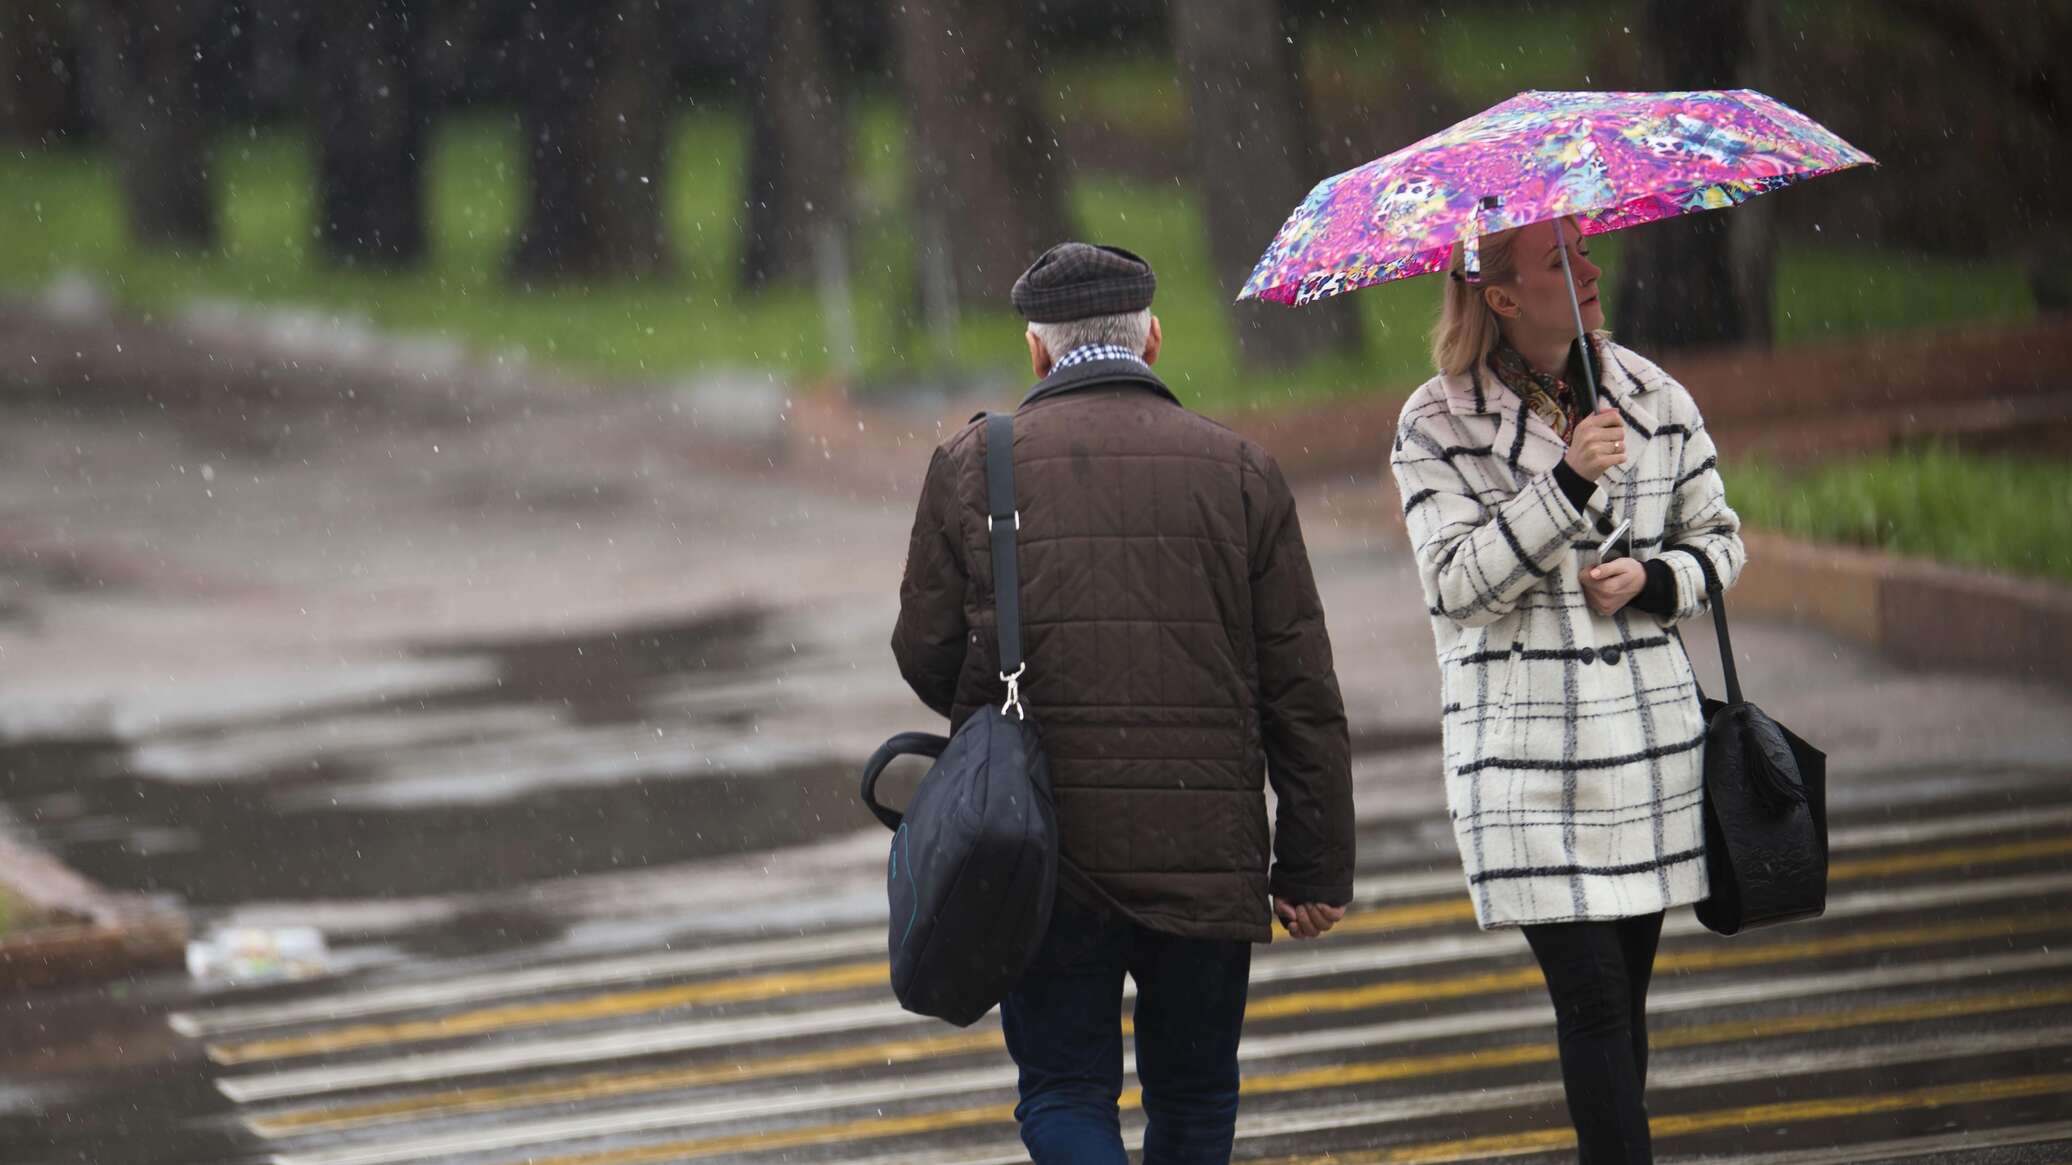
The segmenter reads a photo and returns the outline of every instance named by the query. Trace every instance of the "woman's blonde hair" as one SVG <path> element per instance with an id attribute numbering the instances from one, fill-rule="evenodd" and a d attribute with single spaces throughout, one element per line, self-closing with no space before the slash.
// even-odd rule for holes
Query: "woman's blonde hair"
<path id="1" fill-rule="evenodd" d="M 1480 237 L 1481 279 L 1470 283 L 1463 276 L 1463 245 L 1457 241 L 1451 249 L 1444 286 L 1441 311 L 1431 336 L 1433 361 L 1440 374 L 1462 376 L 1485 360 L 1502 338 L 1499 319 L 1482 294 L 1486 285 L 1506 283 L 1516 275 L 1515 248 L 1518 228 Z"/>

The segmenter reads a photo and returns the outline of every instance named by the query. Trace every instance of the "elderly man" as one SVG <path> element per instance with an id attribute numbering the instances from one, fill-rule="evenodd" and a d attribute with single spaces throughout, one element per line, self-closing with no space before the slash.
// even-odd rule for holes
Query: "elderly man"
<path id="1" fill-rule="evenodd" d="M 1051 762 L 1063 863 L 1055 918 L 1032 967 L 1002 1006 L 1006 1043 L 1020 1070 L 1020 1133 L 1036 1162 L 1125 1163 L 1119 1123 L 1123 1044 L 1119 1020 L 1125 973 L 1136 981 L 1135 1044 L 1146 1117 L 1144 1162 L 1225 1162 L 1231 1151 L 1238 1095 L 1237 1049 L 1253 943 L 1270 941 L 1275 913 L 1294 937 L 1316 937 L 1338 920 L 1352 895 L 1353 839 L 1348 733 L 1323 616 L 1289 488 L 1265 450 L 1186 409 L 1152 370 L 1164 338 L 1150 307 L 1156 280 L 1147 263 L 1123 249 L 1067 242 L 1039 257 L 1012 289 L 1038 383 L 1016 410 L 1013 442 L 1026 670 L 1020 693 L 1041 725 Z M 1006 695 L 997 667 L 987 520 L 985 425 L 972 423 L 934 450 L 913 527 L 893 647 L 904 677 L 924 702 L 956 723 Z M 1264 783 L 1269 780 L 1278 798 L 1271 869 Z"/>

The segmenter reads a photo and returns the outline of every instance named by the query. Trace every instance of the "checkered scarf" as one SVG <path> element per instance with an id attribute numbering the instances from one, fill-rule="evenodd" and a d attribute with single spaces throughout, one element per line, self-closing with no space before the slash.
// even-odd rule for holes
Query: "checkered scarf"
<path id="1" fill-rule="evenodd" d="M 1139 354 L 1119 345 L 1103 343 L 1078 346 L 1055 362 L 1052 368 L 1053 373 L 1078 365 L 1096 361 L 1113 360 L 1126 360 L 1148 367 Z"/>

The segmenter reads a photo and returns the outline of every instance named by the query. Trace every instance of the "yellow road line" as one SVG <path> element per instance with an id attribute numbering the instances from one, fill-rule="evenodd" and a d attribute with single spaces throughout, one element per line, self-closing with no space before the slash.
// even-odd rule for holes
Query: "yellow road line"
<path id="1" fill-rule="evenodd" d="M 209 1058 L 220 1064 L 234 1064 L 391 1044 L 430 1041 L 520 1027 L 630 1016 L 677 1007 L 767 1000 L 787 995 L 825 992 L 890 983 L 885 962 L 850 963 L 823 969 L 709 981 L 629 992 L 616 992 L 562 1001 L 508 1005 L 401 1023 L 355 1025 L 300 1036 L 208 1045 Z"/>
<path id="2" fill-rule="evenodd" d="M 1885 857 L 1853 859 L 1830 863 L 1829 881 L 1852 880 L 1882 875 L 1926 872 L 1983 864 L 2003 864 L 2021 860 L 2072 853 L 2072 834 L 2010 842 L 1948 848 L 1915 854 L 1902 853 Z"/>
<path id="3" fill-rule="evenodd" d="M 1835 1119 L 2072 1092 L 2072 1072 L 1977 1081 L 1894 1092 L 1776 1103 L 1653 1118 L 1650 1131 L 1659 1139 L 1748 1126 L 1775 1126 L 1801 1121 Z M 530 1165 L 639 1165 L 702 1158 L 730 1152 L 753 1152 L 1005 1124 L 1013 1119 L 1012 1105 L 994 1105 L 903 1117 L 882 1117 L 844 1123 L 677 1141 L 598 1153 L 531 1159 Z M 1474 1160 L 1573 1147 L 1575 1134 L 1566 1129 L 1550 1129 L 1348 1153 L 1282 1158 L 1265 1165 L 1397 1165 Z M 1127 1090 L 1119 1102 L 1125 1110 L 1139 1106 L 1137 1090 Z"/>
<path id="4" fill-rule="evenodd" d="M 422 1020 L 349 1026 L 303 1035 L 207 1045 L 208 1056 L 219 1064 L 237 1064 L 404 1043 L 433 1041 L 522 1027 L 624 1017 L 681 1007 L 758 1001 L 790 995 L 844 990 L 887 983 L 889 970 L 882 961 L 870 961 L 810 970 L 744 977 L 582 997 L 571 1000 L 504 1005 Z M 1830 882 L 1884 875 L 2010 862 L 2072 851 L 2072 834 L 1981 846 L 1967 846 L 1832 864 Z M 1362 912 L 1346 919 L 1335 930 L 1348 933 L 1377 932 L 1473 918 L 1472 905 L 1461 898 Z"/>
<path id="5" fill-rule="evenodd" d="M 1964 941 L 2041 932 L 2072 925 L 2072 915 L 2053 913 L 1940 923 L 1751 946 L 1721 946 L 1666 953 L 1657 958 L 1656 973 L 1715 970 L 1905 946 Z M 1544 983 L 1537 965 L 1508 970 L 1436 980 L 1391 981 L 1357 987 L 1289 993 L 1254 1002 L 1247 1007 L 1247 1021 L 1326 1012 L 1352 1011 L 1404 1002 L 1425 1001 L 1539 987 Z"/>
<path id="6" fill-rule="evenodd" d="M 548 1103 L 600 1100 L 669 1089 L 875 1064 L 905 1063 L 933 1057 L 999 1048 L 1000 1036 L 991 1032 L 894 1042 L 785 1057 L 739 1065 L 720 1065 L 619 1075 L 597 1074 L 567 1080 L 468 1090 L 346 1107 L 305 1109 L 249 1121 L 254 1131 L 270 1137 L 367 1125 L 404 1117 L 445 1117 Z M 1782 1017 L 1687 1026 L 1658 1031 L 1651 1042 L 1657 1050 L 1829 1031 L 1880 1024 L 1974 1016 L 2072 1003 L 2072 984 Z M 1557 1051 L 1551 1043 L 1534 1043 L 1408 1057 L 1245 1077 L 1246 1094 L 1283 1093 L 1554 1061 Z"/>
<path id="7" fill-rule="evenodd" d="M 580 1102 L 707 1085 L 732 1083 L 874 1065 L 890 1065 L 1001 1048 L 999 1032 L 983 1031 L 816 1051 L 742 1063 L 729 1063 L 631 1073 L 594 1073 L 571 1078 L 438 1092 L 347 1106 L 306 1108 L 250 1118 L 248 1125 L 263 1136 L 276 1137 L 381 1123 L 401 1119 L 453 1116 L 561 1102 Z"/>
<path id="8" fill-rule="evenodd" d="M 1881 1094 L 1867 1094 L 1767 1104 L 1651 1118 L 1651 1135 L 1658 1140 L 1706 1132 L 1751 1127 L 1775 1127 L 1803 1121 L 1841 1119 L 1957 1105 L 2021 1099 L 2072 1092 L 2072 1073 L 2057 1073 L 1941 1085 Z M 1575 1146 L 1573 1131 L 1549 1129 L 1372 1150 L 1278 1158 L 1260 1165 L 1426 1165 L 1560 1150 Z"/>

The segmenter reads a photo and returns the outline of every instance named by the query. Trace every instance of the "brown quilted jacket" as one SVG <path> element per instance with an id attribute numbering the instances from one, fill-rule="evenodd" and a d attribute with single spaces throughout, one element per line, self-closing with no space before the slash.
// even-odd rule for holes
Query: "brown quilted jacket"
<path id="1" fill-rule="evenodd" d="M 1351 900 L 1354 850 L 1348 731 L 1324 620 L 1290 491 L 1273 459 L 1256 445 L 1180 406 L 1161 381 L 1133 361 L 1094 361 L 1053 374 L 1034 389 L 1016 412 L 1014 450 L 1026 670 L 1020 691 L 1051 756 L 1063 857 L 1087 875 L 1093 891 L 1148 928 L 1187 936 L 1269 941 L 1269 890 L 1293 901 L 1342 905 Z M 1003 702 L 992 609 L 992 568 L 986 524 L 985 429 L 974 422 L 941 445 L 931 460 L 913 528 L 892 646 L 904 677 L 924 702 L 957 725 L 980 705 Z M 1264 784 L 1268 779 L 1279 798 L 1270 877 Z"/>

